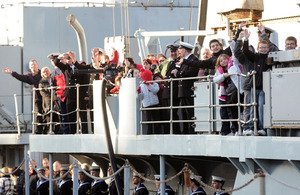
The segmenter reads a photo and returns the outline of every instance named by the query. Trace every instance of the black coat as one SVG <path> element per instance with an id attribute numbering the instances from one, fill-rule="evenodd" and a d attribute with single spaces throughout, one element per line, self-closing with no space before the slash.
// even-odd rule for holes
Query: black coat
<path id="1" fill-rule="evenodd" d="M 96 180 L 98 181 L 94 181 L 91 186 L 92 186 L 91 189 L 91 194 L 94 195 L 108 195 L 108 186 L 105 182 L 104 180 Z"/>
<path id="2" fill-rule="evenodd" d="M 37 190 L 37 195 L 49 195 L 49 181 L 47 181 L 43 183 L 38 186 L 37 185 L 36 192 Z"/>
<path id="3" fill-rule="evenodd" d="M 194 87 L 194 81 L 196 80 L 184 80 L 178 82 L 178 97 L 181 98 L 190 98 L 194 93 L 194 91 L 192 89 L 193 85 Z M 188 65 L 183 62 L 179 70 L 176 75 L 177 77 L 177 78 L 196 77 L 199 69 L 197 67 L 193 67 Z M 197 57 L 192 54 L 188 57 L 188 59 L 186 60 L 193 61 L 198 61 Z"/>
<path id="4" fill-rule="evenodd" d="M 146 187 L 142 184 L 141 185 L 134 189 L 134 191 L 133 195 L 148 195 L 149 193 L 149 192 Z"/>
<path id="5" fill-rule="evenodd" d="M 118 195 L 116 183 L 114 179 L 113 178 L 110 182 L 109 187 L 109 195 Z M 122 186 L 121 187 L 123 191 L 124 188 L 123 183 L 124 185 L 124 183 L 122 179 L 119 179 L 122 181 L 120 182 Z M 120 193 L 123 194 L 123 193 L 124 192 Z"/>
<path id="6" fill-rule="evenodd" d="M 206 192 L 202 189 L 204 188 L 199 187 L 196 191 L 192 192 L 191 195 L 206 195 Z"/>
<path id="7" fill-rule="evenodd" d="M 175 193 L 171 187 L 170 186 L 166 186 L 165 189 L 165 194 L 170 195 L 175 195 Z M 157 193 L 157 195 L 162 195 L 160 191 L 160 189 Z"/>
<path id="8" fill-rule="evenodd" d="M 173 60 L 168 63 L 166 73 L 166 77 L 164 78 L 168 79 L 173 78 L 177 78 L 170 72 L 175 69 L 176 69 L 176 67 L 175 60 Z M 165 82 L 164 83 L 164 88 L 163 92 L 162 99 L 168 99 L 170 98 L 171 82 L 167 81 Z M 178 92 L 178 81 L 173 81 L 173 98 L 177 98 Z"/>
<path id="9" fill-rule="evenodd" d="M 70 179 L 69 178 L 66 182 L 60 185 L 60 184 L 62 181 L 62 180 L 59 182 L 58 187 L 58 191 L 60 195 L 72 195 L 73 193 L 73 181 Z"/>

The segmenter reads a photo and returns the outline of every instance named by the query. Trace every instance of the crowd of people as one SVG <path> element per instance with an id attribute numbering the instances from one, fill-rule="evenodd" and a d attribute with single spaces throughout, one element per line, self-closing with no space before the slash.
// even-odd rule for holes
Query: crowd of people
<path id="1" fill-rule="evenodd" d="M 47 134 L 51 128 L 54 133 L 72 134 L 76 133 L 78 126 L 77 119 L 80 118 L 79 132 L 88 134 L 88 121 L 93 121 L 93 111 L 88 116 L 87 111 L 93 109 L 93 91 L 92 84 L 94 80 L 102 79 L 105 75 L 113 75 L 107 88 L 107 92 L 113 94 L 120 90 L 122 79 L 135 78 L 141 83 L 137 90 L 137 96 L 141 101 L 144 108 L 151 108 L 144 111 L 144 117 L 146 121 L 153 121 L 164 120 L 166 123 L 147 123 L 146 134 L 170 134 L 170 121 L 182 120 L 187 122 L 180 123 L 176 122 L 172 123 L 172 130 L 174 134 L 195 134 L 195 123 L 192 121 L 196 119 L 194 112 L 194 83 L 196 79 L 187 80 L 186 78 L 209 75 L 213 75 L 213 82 L 218 83 L 219 93 L 220 117 L 223 120 L 220 135 L 236 135 L 238 130 L 238 106 L 225 106 L 229 104 L 236 104 L 238 100 L 248 105 L 254 101 L 253 92 L 253 76 L 249 73 L 255 70 L 255 94 L 257 102 L 258 123 L 257 127 L 259 135 L 267 135 L 264 128 L 263 115 L 264 94 L 263 87 L 263 73 L 273 68 L 267 64 L 268 53 L 280 50 L 269 39 L 271 31 L 259 23 L 258 28 L 258 35 L 259 41 L 256 52 L 253 46 L 249 45 L 250 33 L 246 27 L 247 23 L 241 22 L 234 39 L 230 41 L 230 46 L 224 49 L 219 40 L 214 39 L 209 42 L 209 48 L 202 48 L 200 61 L 192 52 L 194 46 L 185 42 L 167 45 L 170 57 L 160 54 L 156 56 L 150 54 L 139 65 L 130 57 L 126 57 L 123 62 L 119 64 L 119 54 L 114 48 L 111 57 L 107 56 L 104 50 L 99 48 L 92 48 L 92 62 L 88 64 L 77 61 L 75 53 L 70 51 L 65 53 L 54 53 L 48 56 L 54 68 L 53 73 L 47 66 L 39 70 L 37 60 L 30 60 L 29 65 L 31 73 L 23 75 L 13 71 L 9 68 L 2 69 L 4 73 L 10 74 L 17 79 L 40 89 L 35 91 L 35 111 L 39 113 L 36 118 L 37 125 L 36 134 Z M 244 106 L 242 115 L 244 123 L 242 127 L 244 135 L 254 135 L 254 107 Z M 297 38 L 290 36 L 285 41 L 286 50 L 297 48 Z M 299 66 L 296 62 L 281 65 L 284 67 Z M 176 107 L 171 109 L 152 109 L 160 106 L 167 107 Z M 242 73 L 249 76 L 238 79 L 237 73 Z M 77 98 L 76 84 L 80 84 L 79 97 Z M 77 101 L 79 101 L 79 116 L 77 116 Z M 198 78 L 199 83 L 206 80 L 203 78 Z M 89 71 L 84 74 L 79 71 Z M 233 123 L 227 120 L 233 118 Z M 169 79 L 178 79 L 173 82 Z M 183 107 L 178 109 L 178 105 Z M 51 114 L 50 110 L 55 111 Z"/>
<path id="2" fill-rule="evenodd" d="M 83 163 L 78 171 L 78 195 L 118 195 L 115 179 L 112 177 L 108 182 L 100 178 L 100 166 L 91 166 L 87 163 Z M 49 185 L 50 172 L 49 169 L 50 164 L 48 159 L 44 158 L 41 163 L 42 167 L 37 167 L 33 159 L 29 165 L 29 187 L 30 195 L 48 195 L 50 190 Z M 25 195 L 25 171 L 20 168 L 15 167 L 11 169 L 7 167 L 3 167 L 0 172 L 4 173 L 0 175 L 0 195 Z M 53 195 L 73 195 L 73 187 L 74 177 L 72 167 L 74 165 L 63 165 L 58 161 L 53 162 L 53 174 L 52 179 L 56 179 L 53 183 Z M 134 186 L 133 191 L 133 195 L 148 195 L 149 193 L 148 189 L 143 183 L 144 180 L 137 174 L 133 173 L 132 182 Z M 190 181 L 191 194 L 201 194 L 206 195 L 206 193 L 199 182 L 201 180 L 201 176 L 192 176 L 191 174 Z M 223 190 L 225 179 L 218 176 L 212 176 L 211 181 L 211 187 L 217 190 Z M 174 190 L 169 185 L 165 184 L 165 194 L 172 195 L 176 194 Z M 157 190 L 156 194 L 161 195 L 160 183 L 154 183 Z M 107 170 L 107 175 L 112 175 L 113 173 L 110 163 Z M 120 194 L 124 194 L 124 183 L 121 178 L 121 190 L 123 190 Z M 160 175 L 154 175 L 155 181 L 160 181 Z M 84 173 L 86 172 L 97 179 L 93 179 L 88 175 Z M 223 195 L 227 195 L 229 193 L 222 193 Z M 213 195 L 218 194 L 216 191 Z M 140 175 L 145 176 L 141 172 Z"/>

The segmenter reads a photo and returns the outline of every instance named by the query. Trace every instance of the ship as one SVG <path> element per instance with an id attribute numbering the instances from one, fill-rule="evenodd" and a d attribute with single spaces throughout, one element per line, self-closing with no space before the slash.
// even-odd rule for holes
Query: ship
<path id="1" fill-rule="evenodd" d="M 213 174 L 225 178 L 224 189 L 231 194 L 298 194 L 300 190 L 298 183 L 300 176 L 299 130 L 300 126 L 298 83 L 300 67 L 278 68 L 264 74 L 264 87 L 265 95 L 264 115 L 268 136 L 244 136 L 239 131 L 239 136 L 223 136 L 219 135 L 221 121 L 217 104 L 217 86 L 210 81 L 204 82 L 195 82 L 195 134 L 187 135 L 166 134 L 150 135 L 145 134 L 145 123 L 140 102 L 136 97 L 136 90 L 139 84 L 135 78 L 124 79 L 118 95 L 104 95 L 105 80 L 93 82 L 94 92 L 94 131 L 87 134 L 82 134 L 79 126 L 75 135 L 59 135 L 53 134 L 41 135 L 33 134 L 36 127 L 35 114 L 32 109 L 34 95 L 32 87 L 19 82 L 7 75 L 1 75 L 1 104 L 0 157 L 1 167 L 22 166 L 27 174 L 30 158 L 35 160 L 40 167 L 43 157 L 48 157 L 51 165 L 57 159 L 63 164 L 73 164 L 75 174 L 80 168 L 79 163 L 98 164 L 101 168 L 101 175 L 108 178 L 107 171 L 110 162 L 124 177 L 124 194 L 132 194 L 134 187 L 131 181 L 133 174 L 144 174 L 145 185 L 151 194 L 156 194 L 155 180 L 154 175 L 160 174 L 174 190 L 178 194 L 191 194 L 186 175 L 201 176 L 200 183 L 208 194 L 213 194 L 215 190 L 210 187 Z M 132 56 L 138 64 L 150 53 L 164 53 L 167 44 L 182 40 L 192 43 L 195 47 L 194 53 L 197 55 L 202 47 L 208 47 L 209 39 L 218 38 L 226 47 L 236 31 L 239 23 L 249 21 L 248 27 L 254 35 L 260 22 L 273 31 L 270 38 L 282 51 L 272 53 L 273 60 L 278 63 L 300 61 L 298 48 L 292 51 L 284 51 L 284 41 L 287 36 L 294 36 L 299 40 L 300 25 L 299 4 L 296 0 L 275 2 L 270 0 L 258 1 L 243 0 L 222 1 L 218 0 L 180 1 L 112 1 L 93 2 L 36 2 L 32 1 L 20 2 L 4 2 L 1 6 L 2 22 L 0 54 L 1 67 L 8 66 L 20 73 L 27 73 L 28 61 L 33 58 L 38 61 L 40 68 L 44 66 L 52 67 L 46 56 L 51 53 L 74 50 L 81 60 L 88 62 L 91 55 L 88 51 L 97 46 L 104 47 L 107 51 L 111 46 L 119 50 L 121 63 L 126 56 Z M 26 177 L 26 192 L 29 193 L 28 177 Z M 252 36 L 250 41 L 257 44 L 257 37 Z M 168 121 L 171 127 L 175 123 L 181 121 Z M 74 184 L 74 189 L 78 189 L 78 184 Z M 80 34 L 80 28 L 86 34 Z"/>

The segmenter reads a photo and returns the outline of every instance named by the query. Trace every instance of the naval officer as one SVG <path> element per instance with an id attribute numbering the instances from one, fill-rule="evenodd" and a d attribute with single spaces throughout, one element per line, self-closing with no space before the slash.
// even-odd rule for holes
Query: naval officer
<path id="1" fill-rule="evenodd" d="M 175 195 L 175 193 L 171 187 L 167 185 L 165 185 L 165 195 Z M 155 183 L 156 186 L 158 190 L 156 194 L 158 195 L 162 195 L 161 192 L 160 187 L 160 183 Z M 160 175 L 154 175 L 156 181 L 160 181 Z"/>
<path id="2" fill-rule="evenodd" d="M 94 195 L 107 195 L 108 193 L 108 186 L 105 182 L 104 180 L 100 179 L 94 179 L 91 184 L 91 194 Z M 90 167 L 91 175 L 95 177 L 99 177 L 100 173 L 100 167 L 98 166 L 92 166 Z"/>
<path id="3" fill-rule="evenodd" d="M 144 184 L 142 184 L 143 180 L 138 175 L 134 173 L 133 176 L 133 183 L 135 186 L 134 190 L 133 195 L 148 195 L 149 193 L 149 192 Z M 142 173 L 141 175 L 143 175 Z"/>
<path id="4" fill-rule="evenodd" d="M 213 189 L 224 190 L 223 188 L 224 182 L 225 184 L 225 179 L 221 177 L 217 176 L 212 176 L 212 182 L 211 187 L 215 188 Z M 214 192 L 214 195 L 230 195 L 226 192 Z"/>

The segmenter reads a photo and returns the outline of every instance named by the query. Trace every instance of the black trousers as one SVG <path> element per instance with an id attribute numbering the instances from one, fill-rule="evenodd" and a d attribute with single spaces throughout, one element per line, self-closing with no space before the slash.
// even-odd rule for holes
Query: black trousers
<path id="1" fill-rule="evenodd" d="M 180 127 L 179 123 L 173 123 L 173 133 L 176 134 L 181 134 Z M 172 114 L 173 114 L 172 119 L 173 120 L 179 120 L 178 109 L 172 109 Z M 170 115 L 171 111 L 170 109 L 166 109 L 168 110 L 165 110 L 165 114 L 163 120 L 170 120 Z M 165 124 L 164 125 L 164 133 L 169 134 L 170 132 L 170 125 L 171 124 L 167 123 Z M 163 105 L 164 107 L 168 107 L 172 104 L 171 103 L 170 99 L 163 99 Z M 173 101 L 172 106 L 179 106 L 179 100 L 178 98 L 174 98 Z"/>
<path id="2" fill-rule="evenodd" d="M 181 119 L 184 120 L 192 120 L 192 117 L 194 117 L 194 108 L 182 108 L 181 111 Z M 196 133 L 194 131 L 193 124 L 195 123 L 189 122 L 184 122 L 183 125 L 183 134 L 192 134 Z M 193 106 L 194 104 L 194 98 L 192 97 L 182 97 L 184 98 L 180 98 L 180 106 Z"/>

